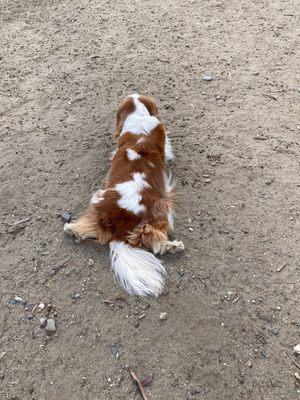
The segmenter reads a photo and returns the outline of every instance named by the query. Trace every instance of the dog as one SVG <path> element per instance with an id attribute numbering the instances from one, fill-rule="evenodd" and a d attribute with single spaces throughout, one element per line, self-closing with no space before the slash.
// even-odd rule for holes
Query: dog
<path id="1" fill-rule="evenodd" d="M 75 221 L 64 225 L 64 232 L 76 238 L 77 241 L 93 240 L 101 244 L 110 244 L 111 266 L 121 287 L 130 294 L 140 296 L 157 296 L 163 291 L 165 276 L 165 269 L 161 261 L 154 254 L 174 253 L 185 250 L 182 241 L 168 240 L 168 234 L 173 230 L 174 218 L 174 184 L 170 173 L 168 175 L 166 163 L 174 158 L 170 139 L 164 126 L 158 118 L 158 111 L 153 98 L 137 94 L 133 94 L 125 98 L 118 107 L 116 117 L 115 136 L 117 140 L 117 149 L 112 156 L 111 163 L 104 189 L 100 189 L 93 194 L 89 206 L 80 218 Z"/>

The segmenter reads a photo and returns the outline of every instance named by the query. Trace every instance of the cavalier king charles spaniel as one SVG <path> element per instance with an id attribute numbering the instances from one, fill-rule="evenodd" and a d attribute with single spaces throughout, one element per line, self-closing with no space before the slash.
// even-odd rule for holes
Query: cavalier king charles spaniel
<path id="1" fill-rule="evenodd" d="M 134 94 L 125 98 L 118 108 L 116 118 L 115 135 L 117 139 L 117 149 L 114 153 L 104 188 L 98 190 L 92 195 L 90 203 L 83 215 L 73 222 L 64 224 L 64 232 L 76 238 L 79 242 L 91 239 L 99 243 L 110 245 L 111 264 L 117 280 L 128 293 L 140 296 L 152 295 L 157 296 L 162 292 L 164 284 L 165 269 L 161 261 L 154 254 L 174 253 L 184 250 L 183 242 L 168 239 L 169 232 L 173 230 L 174 210 L 174 184 L 165 164 L 174 157 L 169 137 L 164 126 L 157 117 L 158 112 L 154 100 L 142 95 Z"/>

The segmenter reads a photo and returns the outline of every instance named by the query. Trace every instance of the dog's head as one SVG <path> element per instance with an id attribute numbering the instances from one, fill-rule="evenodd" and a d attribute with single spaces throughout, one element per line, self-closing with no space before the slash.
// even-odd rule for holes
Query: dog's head
<path id="1" fill-rule="evenodd" d="M 134 112 L 139 113 L 142 115 L 147 115 L 146 113 L 151 116 L 158 116 L 158 111 L 156 105 L 153 99 L 150 97 L 137 94 L 133 94 L 125 98 L 121 103 L 118 108 L 116 116 L 115 137 L 119 137 L 123 127 L 125 121 L 128 116 L 129 115 Z"/>

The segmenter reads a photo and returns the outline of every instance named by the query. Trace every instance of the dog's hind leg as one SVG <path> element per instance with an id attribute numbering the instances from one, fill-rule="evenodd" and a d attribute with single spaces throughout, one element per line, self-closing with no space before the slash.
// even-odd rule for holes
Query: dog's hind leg
<path id="1" fill-rule="evenodd" d="M 98 242 L 104 244 L 108 243 L 111 238 L 111 232 L 104 230 L 101 225 L 101 220 L 100 220 L 96 211 L 92 205 L 86 211 L 80 218 L 75 221 L 71 223 L 66 223 L 64 226 L 64 232 L 70 236 L 75 237 L 76 241 L 80 242 L 88 240 L 93 240 Z"/>

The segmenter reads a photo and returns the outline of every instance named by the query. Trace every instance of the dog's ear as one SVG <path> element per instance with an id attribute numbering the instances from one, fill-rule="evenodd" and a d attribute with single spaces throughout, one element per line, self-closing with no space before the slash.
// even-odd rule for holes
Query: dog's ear
<path id="1" fill-rule="evenodd" d="M 117 138 L 119 137 L 123 127 L 125 121 L 128 115 L 135 111 L 135 106 L 134 101 L 132 97 L 126 97 L 121 103 L 118 108 L 116 116 L 115 137 Z"/>
<path id="2" fill-rule="evenodd" d="M 158 110 L 154 100 L 150 97 L 141 95 L 139 97 L 139 101 L 143 103 L 144 104 L 148 111 L 151 116 L 157 116 L 158 114 Z"/>

